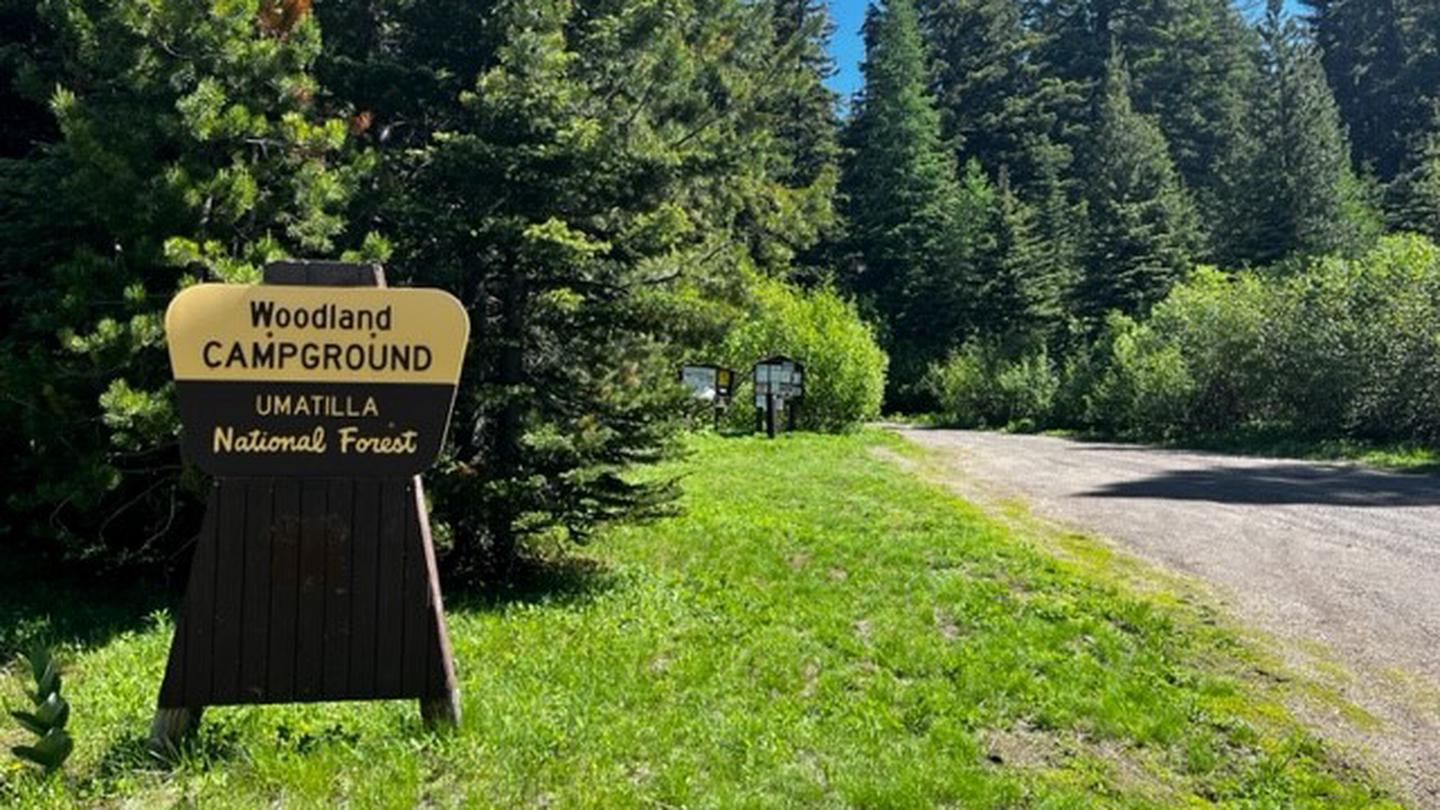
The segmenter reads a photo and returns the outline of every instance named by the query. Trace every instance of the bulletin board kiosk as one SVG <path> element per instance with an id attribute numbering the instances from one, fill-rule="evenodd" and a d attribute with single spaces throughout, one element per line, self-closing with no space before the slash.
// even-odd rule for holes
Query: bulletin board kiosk
<path id="1" fill-rule="evenodd" d="M 805 380 L 804 364 L 784 356 L 774 356 L 757 362 L 752 371 L 757 422 L 770 438 L 775 438 L 780 413 L 785 412 L 789 430 L 794 428 L 796 408 L 804 396 Z"/>
<path id="2" fill-rule="evenodd" d="M 682 365 L 680 379 L 696 400 L 711 405 L 717 426 L 732 400 L 736 374 L 733 370 L 720 365 L 698 363 Z"/>

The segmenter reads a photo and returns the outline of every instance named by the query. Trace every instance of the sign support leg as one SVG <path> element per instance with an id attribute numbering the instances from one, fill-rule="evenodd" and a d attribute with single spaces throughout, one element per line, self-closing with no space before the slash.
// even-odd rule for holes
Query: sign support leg
<path id="1" fill-rule="evenodd" d="M 458 728 L 462 719 L 458 683 L 454 668 L 453 652 L 448 637 L 439 582 L 438 569 L 421 477 L 417 475 L 413 480 L 415 499 L 415 514 L 418 519 L 425 561 L 429 594 L 429 615 L 427 619 L 434 635 L 433 648 L 423 653 L 431 658 L 427 666 L 439 665 L 440 670 L 436 677 L 439 694 L 432 694 L 420 699 L 420 712 L 425 726 L 433 730 Z"/>
<path id="2" fill-rule="evenodd" d="M 776 437 L 776 426 L 775 403 L 774 394 L 766 394 L 766 428 L 767 436 L 772 439 Z"/>
<path id="3" fill-rule="evenodd" d="M 198 727 L 204 711 L 203 707 L 189 708 L 174 708 L 158 707 L 150 728 L 149 749 L 158 754 L 166 755 L 178 749 L 181 742 Z"/>

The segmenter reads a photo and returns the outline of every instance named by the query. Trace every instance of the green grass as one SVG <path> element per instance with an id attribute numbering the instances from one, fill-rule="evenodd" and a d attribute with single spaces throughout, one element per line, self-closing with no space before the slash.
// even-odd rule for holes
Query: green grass
<path id="1" fill-rule="evenodd" d="M 65 654 L 77 752 L 62 779 L 0 765 L 0 803 L 28 807 L 74 804 L 327 807 L 496 806 L 935 807 L 1390 807 L 1375 785 L 1291 719 L 1271 687 L 1253 677 L 1245 642 L 1196 611 L 1154 593 L 1140 594 L 1040 551 L 1016 528 L 991 519 L 877 455 L 904 451 L 896 438 L 873 432 L 848 437 L 698 438 L 691 458 L 666 472 L 687 474 L 683 517 L 608 531 L 583 557 L 545 568 L 511 593 L 449 597 L 449 625 L 461 673 L 465 722 L 456 734 L 429 735 L 408 703 L 213 709 L 186 756 L 171 767 L 147 758 L 142 744 L 169 639 L 170 621 L 141 600 L 121 599 L 95 630 L 70 615 L 97 595 L 69 592 L 22 614 L 26 629 L 0 641 L 47 633 L 74 640 Z M 36 588 L 11 584 L 0 605 L 34 597 Z M 6 701 L 17 703 L 19 680 L 12 672 L 0 688 Z"/>

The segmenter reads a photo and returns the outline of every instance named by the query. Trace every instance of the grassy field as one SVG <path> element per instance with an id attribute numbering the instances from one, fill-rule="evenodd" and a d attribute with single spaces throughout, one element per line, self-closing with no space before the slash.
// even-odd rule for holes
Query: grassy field
<path id="1" fill-rule="evenodd" d="M 1389 807 L 1376 785 L 1289 717 L 1276 684 L 1257 677 L 1251 650 L 1200 609 L 1154 593 L 1142 595 L 1042 552 L 1039 545 L 883 459 L 908 450 L 883 433 L 850 437 L 699 438 L 689 459 L 665 472 L 686 474 L 684 516 L 608 532 L 582 554 L 539 570 L 511 593 L 450 596 L 449 619 L 463 684 L 465 723 L 457 734 L 426 734 L 406 703 L 213 709 L 193 746 L 172 766 L 148 758 L 142 743 L 172 626 L 149 594 L 50 594 L 12 580 L 0 594 L 0 642 L 9 651 L 30 635 L 64 637 L 77 752 L 66 774 L 50 781 L 7 762 L 0 766 L 0 805 L 356 806 L 1055 807 Z M 6 702 L 18 703 L 20 681 L 13 671 L 0 688 Z"/>

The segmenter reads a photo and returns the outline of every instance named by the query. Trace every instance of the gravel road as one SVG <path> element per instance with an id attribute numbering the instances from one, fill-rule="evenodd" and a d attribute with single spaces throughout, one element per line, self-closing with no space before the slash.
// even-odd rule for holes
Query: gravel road
<path id="1" fill-rule="evenodd" d="M 1237 617 L 1271 633 L 1294 650 L 1314 650 L 1319 641 L 1334 660 L 1354 675 L 1342 688 L 1348 698 L 1383 721 L 1378 730 L 1332 729 L 1369 747 L 1420 807 L 1440 808 L 1440 476 L 1387 473 L 1353 465 L 1239 457 L 1053 438 L 897 427 L 909 440 L 949 455 L 954 482 L 973 498 L 1022 496 L 1037 514 L 1105 536 L 1142 558 L 1210 583 Z"/>

